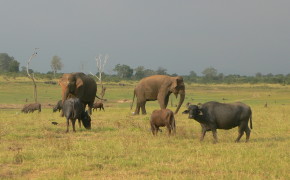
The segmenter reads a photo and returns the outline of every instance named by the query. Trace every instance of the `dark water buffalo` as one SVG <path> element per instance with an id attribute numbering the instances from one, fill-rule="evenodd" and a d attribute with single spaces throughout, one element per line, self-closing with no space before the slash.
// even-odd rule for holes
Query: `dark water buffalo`
<path id="1" fill-rule="evenodd" d="M 171 131 L 173 131 L 174 135 L 176 133 L 176 129 L 175 122 L 174 114 L 171 110 L 167 109 L 163 109 L 159 110 L 155 110 L 152 112 L 150 122 L 151 128 L 153 135 L 157 135 L 157 133 L 159 129 L 159 127 L 163 127 L 166 126 L 168 130 L 168 134 L 171 135 Z"/>
<path id="2" fill-rule="evenodd" d="M 21 111 L 21 112 L 26 113 L 30 113 L 31 112 L 32 113 L 36 110 L 38 110 L 38 112 L 41 112 L 41 104 L 39 103 L 33 103 L 29 104 L 25 104 Z"/>
<path id="3" fill-rule="evenodd" d="M 62 109 L 62 100 L 59 100 L 55 106 L 53 108 L 53 112 L 59 111 L 59 113 Z"/>
<path id="4" fill-rule="evenodd" d="M 90 129 L 91 127 L 91 119 L 87 111 L 86 112 L 84 106 L 81 102 L 79 98 L 70 98 L 66 100 L 65 100 L 63 104 L 63 111 L 65 118 L 66 116 L 67 124 L 67 133 L 69 130 L 69 120 L 71 120 L 74 133 L 75 131 L 75 122 L 77 118 L 79 122 L 80 127 L 81 126 L 80 122 L 81 120 L 83 124 L 86 129 Z"/>
<path id="5" fill-rule="evenodd" d="M 102 108 L 104 112 L 105 111 L 104 108 L 104 106 L 102 102 L 99 101 L 94 103 L 92 108 L 94 112 L 94 109 L 96 109 L 96 112 L 99 107 L 100 112 Z"/>
<path id="6" fill-rule="evenodd" d="M 216 129 L 229 129 L 239 126 L 239 131 L 238 129 L 239 134 L 236 140 L 237 143 L 243 135 L 245 131 L 246 135 L 246 143 L 249 139 L 251 130 L 248 126 L 248 122 L 250 119 L 250 126 L 252 130 L 252 113 L 251 108 L 247 105 L 240 102 L 227 104 L 229 103 L 208 102 L 200 106 L 194 105 L 189 105 L 188 110 L 185 111 L 185 113 L 188 113 L 190 119 L 194 119 L 200 123 L 202 128 L 202 134 L 200 138 L 201 142 L 203 140 L 206 133 L 206 131 L 212 131 L 214 139 L 214 142 L 217 142 L 217 133 Z"/>

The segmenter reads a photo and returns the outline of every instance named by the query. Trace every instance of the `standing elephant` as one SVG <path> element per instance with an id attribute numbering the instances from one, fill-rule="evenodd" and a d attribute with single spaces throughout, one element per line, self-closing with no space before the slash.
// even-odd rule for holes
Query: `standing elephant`
<path id="1" fill-rule="evenodd" d="M 133 101 L 131 105 L 131 110 L 133 105 L 135 96 L 137 97 L 137 100 L 136 109 L 134 113 L 135 115 L 140 113 L 140 107 L 142 111 L 142 114 L 146 114 L 146 110 L 145 107 L 146 101 L 151 101 L 158 100 L 161 109 L 166 109 L 166 108 L 168 104 L 170 94 L 173 93 L 176 97 L 176 99 L 179 93 L 180 95 L 180 99 L 179 103 L 175 112 L 176 113 L 178 112 L 185 98 L 185 86 L 183 80 L 184 79 L 180 76 L 172 77 L 164 75 L 154 75 L 142 79 L 137 85 L 134 90 Z"/>
<path id="2" fill-rule="evenodd" d="M 62 78 L 59 81 L 59 85 L 61 86 L 62 90 L 62 102 L 63 102 L 70 97 L 68 96 L 74 96 L 80 99 L 80 100 L 84 105 L 84 109 L 88 104 L 88 108 L 90 115 L 92 112 L 92 108 L 96 95 L 97 90 L 97 86 L 95 80 L 92 78 L 88 76 L 83 73 L 70 73 L 68 74 L 63 74 Z"/>

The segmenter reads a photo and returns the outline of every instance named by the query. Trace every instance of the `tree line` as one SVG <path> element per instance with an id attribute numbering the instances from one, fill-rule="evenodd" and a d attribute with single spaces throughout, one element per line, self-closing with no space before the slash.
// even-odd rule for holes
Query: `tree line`
<path id="1" fill-rule="evenodd" d="M 223 73 L 219 73 L 216 69 L 212 67 L 208 67 L 202 71 L 202 75 L 198 75 L 192 70 L 189 74 L 185 75 L 180 74 L 184 79 L 185 82 L 192 83 L 225 83 L 229 84 L 246 83 L 262 83 L 281 84 L 283 85 L 290 84 L 290 73 L 286 75 L 282 74 L 277 74 L 275 75 L 271 73 L 267 74 L 257 73 L 253 76 L 247 76 L 235 74 L 224 75 Z M 159 67 L 155 70 L 150 69 L 140 66 L 133 68 L 128 65 L 122 64 L 116 64 L 113 70 L 116 74 L 109 74 L 103 73 L 103 81 L 111 81 L 118 82 L 122 80 L 139 80 L 145 77 L 153 75 L 164 75 L 177 76 L 177 73 L 171 74 L 167 73 L 167 68 Z M 0 73 L 13 76 L 26 76 L 26 67 L 19 67 L 20 63 L 11 56 L 6 53 L 0 53 Z M 63 74 L 58 72 L 64 67 L 61 61 L 61 58 L 57 56 L 53 56 L 51 62 L 51 71 L 44 73 L 34 72 L 39 78 L 47 78 L 51 79 L 58 78 Z M 29 72 L 33 73 L 32 69 L 29 69 Z"/>

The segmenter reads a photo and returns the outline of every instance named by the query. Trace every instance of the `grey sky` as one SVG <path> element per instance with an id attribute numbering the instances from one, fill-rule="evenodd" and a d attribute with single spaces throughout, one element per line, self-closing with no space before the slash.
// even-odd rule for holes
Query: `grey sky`
<path id="1" fill-rule="evenodd" d="M 51 0 L 47 1 L 35 0 L 1 0 L 0 20 L 1 24 L 0 33 L 0 52 L 4 52 L 14 57 L 24 66 L 35 47 L 39 48 L 37 57 L 32 60 L 31 68 L 37 71 L 46 72 L 51 70 L 50 65 L 51 60 L 54 55 L 61 57 L 64 67 L 62 72 L 71 72 L 80 71 L 83 63 L 85 73 L 96 72 L 96 66 L 95 57 L 99 54 L 109 54 L 110 58 L 105 70 L 110 74 L 117 63 L 126 64 L 134 68 L 141 65 L 147 68 L 156 69 L 160 66 L 167 69 L 169 73 L 177 73 L 181 75 L 186 75 L 192 70 L 199 74 L 206 68 L 211 66 L 217 69 L 219 73 L 231 74 L 252 75 L 258 72 L 265 74 L 271 73 L 276 74 L 290 74 L 290 0 L 217 0 L 213 1 L 161 0 L 71 0 Z"/>

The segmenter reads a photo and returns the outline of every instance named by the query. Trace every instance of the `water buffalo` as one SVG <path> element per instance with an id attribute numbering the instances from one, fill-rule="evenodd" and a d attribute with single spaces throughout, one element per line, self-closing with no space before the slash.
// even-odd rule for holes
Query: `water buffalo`
<path id="1" fill-rule="evenodd" d="M 59 113 L 62 109 L 62 100 L 59 100 L 55 106 L 53 108 L 53 112 L 59 111 Z"/>
<path id="2" fill-rule="evenodd" d="M 207 131 L 212 131 L 215 144 L 217 141 L 217 133 L 216 129 L 229 129 L 239 126 L 239 131 L 238 129 L 239 134 L 236 140 L 237 143 L 245 132 L 246 134 L 246 142 L 248 142 L 250 135 L 251 130 L 248 126 L 248 122 L 250 119 L 250 126 L 252 130 L 252 113 L 251 108 L 247 105 L 240 102 L 232 103 L 221 103 L 211 101 L 213 102 L 208 102 L 200 106 L 194 105 L 189 105 L 188 110 L 184 111 L 184 112 L 189 114 L 189 119 L 194 119 L 200 123 L 202 128 L 202 133 L 200 139 L 202 141 Z"/>
<path id="3" fill-rule="evenodd" d="M 159 127 L 163 127 L 166 126 L 168 130 L 168 135 L 171 135 L 171 131 L 173 131 L 174 135 L 176 133 L 176 129 L 175 122 L 174 114 L 171 110 L 167 109 L 163 109 L 159 110 L 155 110 L 152 112 L 150 122 L 151 128 L 153 135 L 157 135 L 157 133 L 159 129 Z"/>
<path id="4" fill-rule="evenodd" d="M 96 112 L 99 107 L 100 112 L 102 108 L 104 112 L 105 111 L 104 108 L 103 103 L 99 101 L 94 103 L 92 108 L 94 112 L 94 109 L 96 109 Z"/>
<path id="5" fill-rule="evenodd" d="M 21 111 L 21 112 L 26 113 L 30 113 L 31 112 L 32 113 L 36 110 L 38 110 L 38 112 L 41 112 L 41 104 L 39 103 L 33 103 L 29 104 L 25 104 Z"/>
<path id="6" fill-rule="evenodd" d="M 83 124 L 86 129 L 90 129 L 91 127 L 91 119 L 87 111 L 85 111 L 85 107 L 84 106 L 81 102 L 79 98 L 70 98 L 66 100 L 65 100 L 63 104 L 63 112 L 67 122 L 67 133 L 69 130 L 69 120 L 71 120 L 74 133 L 75 131 L 75 122 L 77 118 L 79 122 L 80 127 L 81 126 L 80 122 L 81 120 Z"/>

